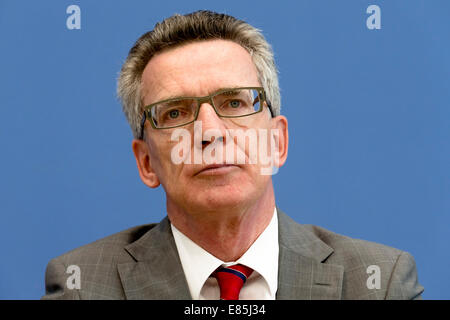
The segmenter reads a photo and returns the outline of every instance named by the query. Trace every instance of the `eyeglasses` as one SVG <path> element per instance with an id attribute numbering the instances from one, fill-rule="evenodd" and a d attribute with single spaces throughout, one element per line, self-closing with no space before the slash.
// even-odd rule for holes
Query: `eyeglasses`
<path id="1" fill-rule="evenodd" d="M 273 118 L 274 115 L 270 103 L 267 101 L 265 92 L 262 87 L 240 87 L 234 88 L 221 89 L 210 95 L 202 97 L 180 97 L 163 100 L 144 107 L 144 112 L 141 124 L 141 130 L 140 139 L 143 139 L 145 120 L 149 119 L 153 128 L 158 129 L 166 129 L 184 126 L 197 120 L 200 107 L 204 102 L 209 103 L 214 109 L 217 115 L 222 118 L 236 118 L 248 116 L 261 112 L 265 104 L 267 105 Z"/>

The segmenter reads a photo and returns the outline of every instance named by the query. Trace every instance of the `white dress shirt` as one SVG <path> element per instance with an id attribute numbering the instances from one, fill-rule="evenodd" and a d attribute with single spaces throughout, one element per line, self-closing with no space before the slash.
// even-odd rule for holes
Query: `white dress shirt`
<path id="1" fill-rule="evenodd" d="M 276 295 L 278 279 L 278 257 L 279 253 L 277 212 L 275 207 L 272 219 L 266 228 L 251 246 L 237 261 L 229 262 L 222 261 L 205 250 L 191 240 L 171 224 L 172 231 L 186 279 L 188 284 L 191 295 L 194 300 L 207 300 L 220 299 L 220 291 L 217 280 L 210 275 L 220 266 L 227 266 L 235 264 L 242 264 L 251 268 L 254 270 L 242 288 L 240 294 L 240 300 L 274 300 Z"/>

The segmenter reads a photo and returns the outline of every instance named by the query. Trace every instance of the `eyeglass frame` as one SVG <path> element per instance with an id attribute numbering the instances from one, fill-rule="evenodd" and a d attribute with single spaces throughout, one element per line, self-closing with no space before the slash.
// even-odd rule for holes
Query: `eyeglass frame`
<path id="1" fill-rule="evenodd" d="M 206 102 L 210 102 L 210 104 L 213 108 L 217 115 L 221 118 L 237 118 L 249 116 L 261 112 L 264 108 L 264 102 L 265 102 L 271 114 L 272 119 L 274 115 L 271 104 L 266 97 L 266 93 L 263 87 L 237 87 L 235 88 L 229 88 L 221 89 L 209 95 L 200 97 L 178 97 L 166 99 L 159 101 L 143 107 L 143 116 L 141 121 L 140 132 L 139 140 L 143 140 L 145 123 L 148 118 L 153 128 L 158 130 L 165 129 L 170 129 L 187 125 L 196 121 L 198 117 L 199 111 L 202 104 Z M 243 115 L 235 116 L 224 116 L 219 114 L 213 101 L 214 97 L 222 93 L 228 92 L 234 90 L 257 90 L 260 95 L 260 100 L 262 96 L 262 101 L 260 101 L 261 109 L 252 113 Z M 152 117 L 148 115 L 153 107 L 159 104 L 172 101 L 180 100 L 182 99 L 189 99 L 196 100 L 197 106 L 196 112 L 193 120 L 179 125 L 161 128 L 157 128 Z"/>

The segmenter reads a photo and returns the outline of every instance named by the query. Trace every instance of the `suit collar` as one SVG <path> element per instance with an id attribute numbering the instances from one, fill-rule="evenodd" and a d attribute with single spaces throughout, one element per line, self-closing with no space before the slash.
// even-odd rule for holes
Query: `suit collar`
<path id="1" fill-rule="evenodd" d="M 340 299 L 342 290 L 343 270 L 342 266 L 322 263 L 333 253 L 333 249 L 326 244 L 316 235 L 303 226 L 297 223 L 277 208 L 279 217 L 279 275 L 278 282 L 277 299 L 317 300 L 318 299 Z"/>
<path id="2" fill-rule="evenodd" d="M 156 299 L 163 300 L 186 299 L 191 299 L 188 287 L 181 264 L 171 230 L 168 218 L 166 217 L 157 225 L 145 234 L 139 239 L 125 247 L 125 250 L 137 261 L 129 263 L 119 264 L 118 269 L 120 277 L 125 293 L 127 299 Z"/>
<path id="3" fill-rule="evenodd" d="M 296 222 L 277 207 L 279 224 L 279 244 L 302 256 L 310 258 L 320 262 L 322 262 L 332 254 L 334 250 L 325 243 L 316 235 L 300 224 Z"/>

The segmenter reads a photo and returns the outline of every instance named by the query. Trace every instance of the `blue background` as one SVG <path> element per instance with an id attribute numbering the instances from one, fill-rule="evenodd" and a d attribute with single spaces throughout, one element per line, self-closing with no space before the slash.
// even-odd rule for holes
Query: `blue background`
<path id="1" fill-rule="evenodd" d="M 132 226 L 161 220 L 165 214 L 165 197 L 162 189 L 149 189 L 140 180 L 131 148 L 132 135 L 115 94 L 117 75 L 129 49 L 140 35 L 153 28 L 156 22 L 175 13 L 186 13 L 201 9 L 209 9 L 234 15 L 261 29 L 273 47 L 279 71 L 282 94 L 282 112 L 289 120 L 290 142 L 288 161 L 274 178 L 278 205 L 298 222 L 318 225 L 338 233 L 386 244 L 409 252 L 415 257 L 425 299 L 449 299 L 450 275 L 449 229 L 450 223 L 450 168 L 449 164 L 450 110 L 450 1 L 444 1 L 253 1 L 178 1 L 10 1 L 0 0 L 0 253 L 0 299 L 39 299 L 44 293 L 44 275 L 47 262 L 52 258 L 72 249 Z M 366 7 L 375 3 L 381 7 L 381 30 L 368 30 Z M 68 30 L 66 8 L 73 3 L 81 7 L 81 30 Z"/>

